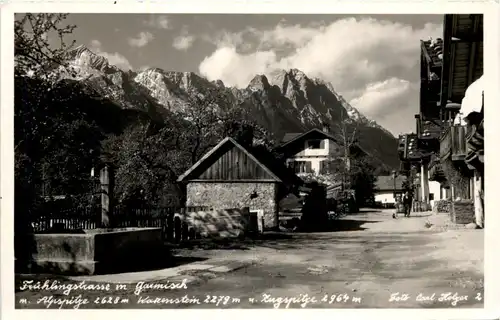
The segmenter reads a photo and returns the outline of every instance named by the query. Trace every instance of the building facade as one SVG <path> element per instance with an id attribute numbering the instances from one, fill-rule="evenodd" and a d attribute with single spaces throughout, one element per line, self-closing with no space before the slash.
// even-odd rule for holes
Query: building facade
<path id="1" fill-rule="evenodd" d="M 321 130 L 316 128 L 304 133 L 292 133 L 286 134 L 281 144 L 278 148 L 278 151 L 283 154 L 286 159 L 286 163 L 288 167 L 293 169 L 296 174 L 313 174 L 317 175 L 324 171 L 328 161 L 344 156 L 345 152 L 340 143 L 330 134 L 328 129 L 325 127 Z"/>
<path id="2" fill-rule="evenodd" d="M 279 208 L 279 201 L 291 192 L 298 193 L 298 188 L 302 185 L 302 181 L 265 150 L 242 145 L 229 137 L 224 139 L 181 176 L 176 180 L 186 186 L 186 206 L 204 206 L 216 209 L 227 209 L 249 207 L 250 211 L 258 211 L 263 212 L 263 228 L 269 230 L 278 228 Z"/>
<path id="3" fill-rule="evenodd" d="M 375 184 L 374 197 L 375 202 L 382 205 L 395 205 L 397 201 L 397 198 L 401 196 L 404 191 L 403 188 L 403 183 L 406 178 L 403 176 L 378 176 Z"/>
<path id="4" fill-rule="evenodd" d="M 484 147 L 482 132 L 483 106 L 480 88 L 472 107 L 467 107 L 467 91 L 472 91 L 471 87 L 478 87 L 483 73 L 483 16 L 478 14 L 461 14 L 457 15 L 445 15 L 443 39 L 421 41 L 421 61 L 420 110 L 416 117 L 416 134 L 404 135 L 400 137 L 400 157 L 406 170 L 419 181 L 418 188 L 419 198 L 426 203 L 430 204 L 438 199 L 450 199 L 452 216 L 458 207 L 474 202 L 473 208 L 468 211 L 482 210 L 478 194 L 482 189 L 482 154 Z M 476 217 L 476 223 L 482 224 Z M 471 145 L 470 141 L 477 141 Z"/>

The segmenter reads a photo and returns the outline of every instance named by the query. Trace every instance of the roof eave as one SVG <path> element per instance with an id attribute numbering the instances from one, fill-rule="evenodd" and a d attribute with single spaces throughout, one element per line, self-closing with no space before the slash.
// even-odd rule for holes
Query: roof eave
<path id="1" fill-rule="evenodd" d="M 226 143 L 232 143 L 243 152 L 250 158 L 262 167 L 275 181 L 279 183 L 284 183 L 275 173 L 259 160 L 245 148 L 233 139 L 230 137 L 226 137 L 208 152 L 201 158 L 190 168 L 184 173 L 178 177 L 177 182 L 186 182 L 186 178 L 197 168 L 205 161 L 214 153 Z"/>
<path id="2" fill-rule="evenodd" d="M 313 132 L 318 132 L 324 135 L 325 135 L 325 137 L 337 143 L 338 143 L 337 139 L 332 135 L 321 130 L 316 128 L 314 128 L 310 130 L 301 134 L 300 134 L 292 139 L 278 146 L 276 149 L 278 149 L 282 148 L 291 143 L 301 139 L 307 135 Z"/>

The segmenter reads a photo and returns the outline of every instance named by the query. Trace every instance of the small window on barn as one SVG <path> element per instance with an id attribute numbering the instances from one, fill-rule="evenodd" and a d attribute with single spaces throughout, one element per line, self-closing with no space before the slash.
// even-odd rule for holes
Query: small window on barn
<path id="1" fill-rule="evenodd" d="M 321 149 L 321 140 L 310 140 L 309 142 L 308 140 L 308 145 L 310 149 Z"/>

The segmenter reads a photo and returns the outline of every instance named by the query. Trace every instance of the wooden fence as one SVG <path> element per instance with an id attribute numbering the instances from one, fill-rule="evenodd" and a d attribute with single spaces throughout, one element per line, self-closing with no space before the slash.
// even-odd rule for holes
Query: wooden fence
<path id="1" fill-rule="evenodd" d="M 139 228 L 155 227 L 162 228 L 164 239 L 171 242 L 177 242 L 199 238 L 195 231 L 189 227 L 185 220 L 186 213 L 190 212 L 207 211 L 213 210 L 212 208 L 203 206 L 181 208 L 177 207 L 158 207 L 134 208 L 114 207 L 111 217 L 111 226 L 114 228 L 128 228 L 132 227 Z M 81 232 L 86 229 L 96 229 L 101 227 L 100 221 L 101 215 L 101 209 L 99 207 L 81 209 L 75 208 L 57 210 L 53 209 L 39 216 L 31 222 L 34 233 L 55 232 Z"/>
<path id="2" fill-rule="evenodd" d="M 100 208 L 96 207 L 90 207 L 86 208 L 65 208 L 48 210 L 33 218 L 31 224 L 34 232 L 37 233 L 53 231 L 69 230 L 92 229 L 98 228 L 100 219 Z"/>

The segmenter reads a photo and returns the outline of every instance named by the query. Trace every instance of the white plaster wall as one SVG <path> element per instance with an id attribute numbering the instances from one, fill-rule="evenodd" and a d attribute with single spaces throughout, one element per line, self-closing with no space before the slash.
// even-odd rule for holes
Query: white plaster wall
<path id="1" fill-rule="evenodd" d="M 315 158 L 307 157 L 298 157 L 294 158 L 294 161 L 307 161 L 311 162 L 311 167 L 315 174 L 319 174 L 320 166 L 321 161 L 328 160 L 328 157 L 324 156 L 325 157 L 313 157 Z"/>
<path id="2" fill-rule="evenodd" d="M 303 150 L 302 150 L 293 156 L 289 158 L 289 161 L 306 161 L 311 162 L 311 167 L 315 174 L 319 174 L 320 166 L 321 161 L 329 160 L 331 157 L 338 156 L 342 152 L 337 144 L 329 139 L 324 139 L 324 149 L 309 149 L 307 140 L 304 143 Z"/>
<path id="3" fill-rule="evenodd" d="M 434 207 L 435 200 L 436 201 L 444 199 L 445 193 L 444 189 L 442 192 L 441 191 L 442 188 L 440 183 L 435 181 L 429 181 L 429 195 L 432 194 L 434 195 L 434 200 L 431 200 L 430 203 L 431 207 Z M 443 197 L 441 197 L 441 193 L 443 194 Z"/>
<path id="4" fill-rule="evenodd" d="M 329 140 L 327 139 L 324 140 L 324 146 L 326 146 L 322 149 L 310 149 L 308 146 L 308 142 L 307 139 L 304 143 L 304 156 L 328 156 L 329 154 Z"/>
<path id="5" fill-rule="evenodd" d="M 377 192 L 375 195 L 375 202 L 381 202 L 382 204 L 386 203 L 390 203 L 395 204 L 396 202 L 394 196 L 393 191 L 389 191 L 385 192 Z"/>

